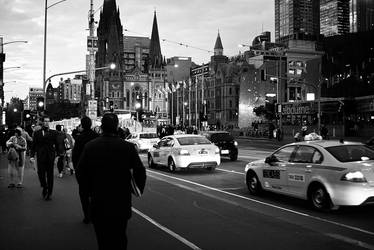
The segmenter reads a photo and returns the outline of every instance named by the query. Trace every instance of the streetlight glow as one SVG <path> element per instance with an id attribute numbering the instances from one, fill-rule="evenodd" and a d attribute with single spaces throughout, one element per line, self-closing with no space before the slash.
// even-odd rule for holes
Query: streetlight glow
<path id="1" fill-rule="evenodd" d="M 115 63 L 111 63 L 109 67 L 112 71 L 113 70 L 116 68 L 116 64 Z"/>
<path id="2" fill-rule="evenodd" d="M 12 110 L 16 113 L 18 110 L 19 109 L 15 108 Z"/>
<path id="3" fill-rule="evenodd" d="M 138 109 L 142 106 L 141 105 L 138 101 L 135 105 L 135 108 Z"/>

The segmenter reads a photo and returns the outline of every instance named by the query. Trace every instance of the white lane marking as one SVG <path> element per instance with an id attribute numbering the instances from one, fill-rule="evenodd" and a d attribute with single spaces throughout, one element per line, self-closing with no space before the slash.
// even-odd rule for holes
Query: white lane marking
<path id="1" fill-rule="evenodd" d="M 314 219 L 320 221 L 338 226 L 355 231 L 356 231 L 370 235 L 374 236 L 374 232 L 368 231 L 367 230 L 352 226 L 329 220 L 318 217 L 290 209 L 275 205 L 257 200 L 225 191 L 220 189 L 211 187 L 201 184 L 187 180 L 175 177 L 157 172 L 150 170 L 147 171 L 149 172 L 173 179 L 188 183 L 194 185 L 206 188 L 207 189 L 222 193 L 239 198 L 257 203 L 264 205 L 282 210 L 288 212 L 302 216 Z"/>
<path id="2" fill-rule="evenodd" d="M 176 233 L 165 227 L 160 224 L 148 216 L 136 209 L 137 208 L 132 207 L 132 211 L 134 212 L 148 221 L 163 231 L 167 233 L 173 237 L 180 241 L 192 249 L 197 250 L 201 250 L 201 248 L 200 248 L 194 244 Z"/>
<path id="3" fill-rule="evenodd" d="M 225 172 L 238 174 L 243 175 L 246 173 L 239 172 L 232 170 L 228 170 L 220 168 L 216 168 L 216 170 L 219 170 Z"/>
<path id="4" fill-rule="evenodd" d="M 337 234 L 325 234 L 327 235 L 338 240 L 340 240 L 353 245 L 364 248 L 372 250 L 374 250 L 374 246 L 361 241 L 360 241 L 347 237 Z"/>

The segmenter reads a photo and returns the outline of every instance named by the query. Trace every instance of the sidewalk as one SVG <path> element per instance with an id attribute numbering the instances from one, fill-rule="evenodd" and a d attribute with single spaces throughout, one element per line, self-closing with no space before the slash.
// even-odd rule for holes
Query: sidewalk
<path id="1" fill-rule="evenodd" d="M 55 172 L 54 189 L 51 201 L 44 201 L 41 196 L 41 190 L 37 174 L 33 168 L 29 166 L 28 160 L 25 168 L 24 183 L 25 188 L 21 189 L 14 188 L 12 189 L 7 188 L 8 184 L 7 165 L 6 154 L 0 154 L 0 250 L 21 250 L 28 249 L 51 250 L 93 250 L 97 249 L 96 238 L 92 224 L 87 225 L 82 222 L 83 217 L 78 192 L 78 188 L 75 176 L 66 175 L 62 178 L 57 178 L 57 169 Z M 147 221 L 134 214 L 128 224 L 127 235 L 129 240 L 128 249 L 177 249 L 180 243 L 174 240 L 172 240 Z M 142 239 L 147 234 L 147 240 Z"/>

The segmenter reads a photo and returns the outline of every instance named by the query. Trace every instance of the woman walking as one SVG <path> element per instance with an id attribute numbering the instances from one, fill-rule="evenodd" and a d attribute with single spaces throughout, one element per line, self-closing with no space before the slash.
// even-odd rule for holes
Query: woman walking
<path id="1" fill-rule="evenodd" d="M 27 142 L 22 136 L 21 130 L 17 128 L 14 135 L 10 137 L 10 139 L 6 142 L 6 146 L 9 148 L 8 157 L 8 164 L 9 184 L 9 188 L 17 187 L 18 188 L 23 188 L 23 180 L 25 161 L 25 154 L 27 146 Z"/>

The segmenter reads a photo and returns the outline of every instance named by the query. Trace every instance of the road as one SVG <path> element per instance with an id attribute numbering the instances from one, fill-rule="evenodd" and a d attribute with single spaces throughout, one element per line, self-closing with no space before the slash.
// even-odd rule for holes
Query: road
<path id="1" fill-rule="evenodd" d="M 267 193 L 258 198 L 249 194 L 244 182 L 244 167 L 247 162 L 264 157 L 278 147 L 281 143 L 265 140 L 256 140 L 244 139 L 238 140 L 240 149 L 238 161 L 232 162 L 228 159 L 223 159 L 222 164 L 213 172 L 198 169 L 169 173 L 166 168 L 147 169 L 147 183 L 144 195 L 140 198 L 133 198 L 133 216 L 128 226 L 129 249 L 275 249 L 374 249 L 374 220 L 373 206 L 359 207 L 344 207 L 340 210 L 328 213 L 314 212 L 305 201 Z M 62 179 L 55 179 L 56 189 L 52 202 L 41 201 L 36 175 L 31 168 L 26 168 L 25 190 L 10 190 L 6 188 L 6 178 L 0 179 L 0 249 L 36 249 L 96 249 L 95 237 L 91 225 L 82 225 L 75 176 L 66 176 Z M 1 161 L 0 175 L 5 176 L 4 161 Z M 146 166 L 146 154 L 140 155 Z"/>

